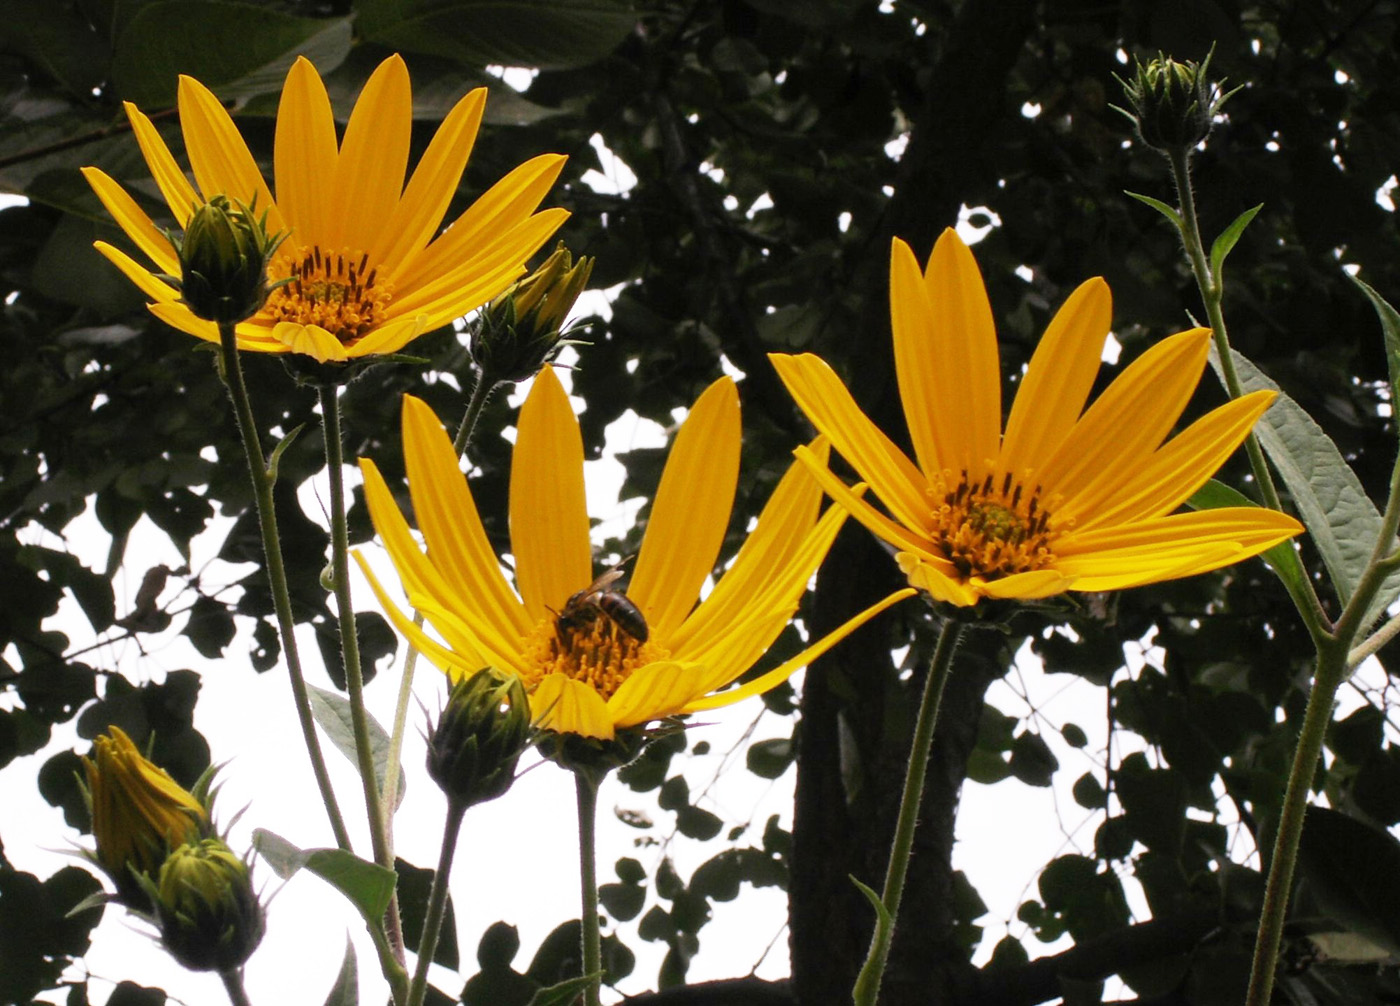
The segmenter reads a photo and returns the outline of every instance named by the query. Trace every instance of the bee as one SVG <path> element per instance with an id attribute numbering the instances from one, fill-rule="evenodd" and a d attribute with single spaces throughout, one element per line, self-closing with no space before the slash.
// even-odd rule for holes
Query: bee
<path id="1" fill-rule="evenodd" d="M 641 610 L 622 591 L 610 589 L 623 574 L 621 569 L 615 566 L 602 574 L 588 586 L 570 596 L 561 611 L 556 613 L 555 626 L 556 636 L 561 646 L 567 648 L 569 644 L 569 635 L 575 631 L 586 630 L 600 618 L 607 618 L 618 629 L 634 638 L 639 643 L 646 642 L 650 631 Z"/>

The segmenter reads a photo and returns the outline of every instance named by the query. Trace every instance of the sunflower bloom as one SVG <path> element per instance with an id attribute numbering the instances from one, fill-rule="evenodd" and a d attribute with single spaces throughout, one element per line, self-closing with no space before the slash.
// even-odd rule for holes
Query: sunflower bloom
<path id="1" fill-rule="evenodd" d="M 220 100 L 193 78 L 181 76 L 178 91 L 180 122 L 196 185 L 191 184 L 149 119 L 129 102 L 125 110 L 154 180 L 181 228 L 204 202 L 221 195 L 266 215 L 267 231 L 286 235 L 268 267 L 269 284 L 279 284 L 256 314 L 236 327 L 238 348 L 257 352 L 307 354 L 324 364 L 397 351 L 419 334 L 448 323 L 495 297 L 524 272 L 524 263 L 569 215 L 562 208 L 534 212 L 563 167 L 563 155 L 540 155 L 511 171 L 434 239 L 475 141 L 485 102 L 484 87 L 465 95 L 446 116 L 405 186 L 411 136 L 412 104 L 407 67 L 397 54 L 383 61 L 363 87 L 340 142 L 326 89 L 310 61 L 300 57 L 288 73 L 278 110 L 274 153 L 276 199 Z M 176 289 L 156 275 L 180 276 L 180 264 L 170 241 L 115 180 L 90 166 L 84 176 L 120 226 L 154 266 L 154 272 L 104 241 L 95 246 L 151 299 L 150 311 L 172 327 L 217 344 L 217 325 L 195 316 Z"/>
<path id="2" fill-rule="evenodd" d="M 982 597 L 1035 599 L 1067 591 L 1115 590 L 1206 572 L 1256 554 L 1304 530 L 1294 518 L 1271 510 L 1245 507 L 1174 513 L 1238 447 L 1275 395 L 1258 391 L 1215 409 L 1170 440 L 1166 439 L 1196 388 L 1207 359 L 1210 331 L 1198 328 L 1169 337 L 1142 354 L 1085 410 L 1110 322 L 1111 294 L 1101 278 L 1081 284 L 1056 314 L 1029 364 L 1002 434 L 1001 373 L 991 310 L 978 267 L 968 247 L 949 229 L 937 241 L 925 272 L 906 243 L 894 240 L 891 267 L 891 312 L 899 390 L 918 464 L 908 458 L 864 415 L 828 364 L 813 355 L 771 357 L 782 379 L 808 417 L 868 483 L 884 511 L 859 497 L 828 470 L 824 460 L 804 447 L 796 452 L 835 500 L 894 549 L 910 583 L 937 600 L 970 607 Z"/>
<path id="3" fill-rule="evenodd" d="M 360 554 L 356 556 L 381 602 L 401 633 L 456 680 L 488 665 L 520 677 L 529 693 L 532 720 L 549 731 L 605 740 L 654 720 L 726 705 L 774 687 L 876 613 L 913 591 L 897 592 L 764 676 L 722 692 L 763 654 L 786 625 L 845 517 L 838 506 L 819 516 L 821 489 L 796 463 L 783 478 L 732 565 L 698 607 L 695 600 L 715 565 L 727 528 L 738 473 L 740 428 L 737 388 L 727 377 L 716 382 L 698 399 L 675 439 L 625 595 L 610 572 L 595 580 L 584 489 L 582 440 L 577 420 L 557 376 L 548 366 L 539 373 L 519 417 L 510 484 L 510 530 L 516 582 L 513 590 L 485 534 L 450 440 L 428 405 L 405 395 L 403 410 L 404 450 L 413 505 L 427 549 L 420 549 L 374 463 L 361 459 L 370 514 L 407 591 L 409 602 L 431 622 L 444 642 L 431 638 L 397 609 Z M 818 441 L 813 455 L 823 457 L 826 448 Z"/>
<path id="4" fill-rule="evenodd" d="M 210 825 L 206 807 L 160 768 L 145 758 L 121 728 L 110 726 L 107 734 L 95 738 L 92 758 L 83 758 L 98 861 L 121 887 L 133 872 L 154 877 L 171 849 L 198 840 Z"/>

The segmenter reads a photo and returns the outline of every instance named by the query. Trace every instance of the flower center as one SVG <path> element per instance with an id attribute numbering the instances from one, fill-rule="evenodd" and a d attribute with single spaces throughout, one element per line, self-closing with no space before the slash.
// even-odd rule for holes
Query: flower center
<path id="1" fill-rule="evenodd" d="M 1029 491 L 1008 472 L 999 485 L 991 474 L 979 483 L 971 483 L 965 469 L 955 487 L 949 490 L 946 476 L 939 479 L 930 494 L 934 499 L 932 536 L 937 547 L 963 578 L 978 577 L 989 580 L 1046 567 L 1054 560 L 1052 545 L 1060 531 L 1050 529 L 1051 512 L 1042 505 L 1039 486 Z"/>
<path id="2" fill-rule="evenodd" d="M 356 254 L 347 248 L 334 253 L 323 251 L 319 245 L 297 247 L 290 255 L 280 255 L 271 272 L 275 276 L 289 277 L 291 281 L 271 292 L 264 309 L 274 323 L 291 322 L 323 328 L 347 346 L 366 335 L 381 323 L 383 313 L 392 296 L 392 290 L 387 283 L 377 283 L 377 268 L 370 268 L 367 253 Z"/>
<path id="3" fill-rule="evenodd" d="M 570 614 L 566 620 L 557 616 L 540 621 L 525 643 L 524 654 L 529 669 L 524 676 L 526 687 L 532 690 L 546 675 L 560 673 L 589 685 L 606 701 L 637 668 L 669 656 L 669 651 L 649 641 L 640 641 L 600 608 Z"/>

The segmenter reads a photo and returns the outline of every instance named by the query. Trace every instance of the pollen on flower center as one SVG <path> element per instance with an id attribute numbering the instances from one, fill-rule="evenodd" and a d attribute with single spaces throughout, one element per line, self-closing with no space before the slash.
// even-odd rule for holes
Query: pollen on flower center
<path id="1" fill-rule="evenodd" d="M 637 668 L 669 656 L 669 651 L 650 641 L 640 642 L 600 610 L 585 618 L 575 617 L 572 622 L 561 626 L 557 617 L 541 620 L 524 643 L 523 652 L 528 669 L 523 676 L 527 688 L 532 689 L 548 674 L 560 673 L 589 685 L 606 701 Z"/>
<path id="2" fill-rule="evenodd" d="M 384 311 L 392 296 L 391 286 L 378 280 L 377 267 L 370 267 L 368 254 L 342 249 L 333 253 L 324 250 L 318 245 L 296 247 L 289 255 L 279 256 L 271 273 L 291 280 L 279 287 L 269 296 L 264 311 L 275 322 L 291 322 L 323 328 L 346 345 L 354 343 L 381 323 Z"/>
<path id="3" fill-rule="evenodd" d="M 972 483 L 966 469 L 952 490 L 947 479 L 940 479 L 930 493 L 934 500 L 932 538 L 936 546 L 964 579 L 974 576 L 989 580 L 1046 567 L 1054 560 L 1052 545 L 1059 532 L 1050 528 L 1051 512 L 1042 504 L 1039 486 L 1029 491 L 1008 472 L 998 485 L 994 476 L 989 474 L 979 483 Z"/>

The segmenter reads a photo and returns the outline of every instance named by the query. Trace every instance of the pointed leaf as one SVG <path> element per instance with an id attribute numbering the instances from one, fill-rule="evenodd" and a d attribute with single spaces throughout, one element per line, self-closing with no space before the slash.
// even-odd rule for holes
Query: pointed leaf
<path id="1" fill-rule="evenodd" d="M 1211 275 L 1218 283 L 1224 260 L 1236 244 L 1246 227 L 1263 207 L 1262 203 L 1242 213 L 1217 237 L 1212 246 L 1209 258 Z"/>
<path id="2" fill-rule="evenodd" d="M 1330 575 L 1334 587 L 1344 604 L 1349 601 L 1368 562 L 1381 527 L 1381 516 L 1332 441 L 1301 407 L 1285 394 L 1243 355 L 1232 350 L 1233 359 L 1244 393 L 1270 388 L 1280 395 L 1255 426 L 1255 433 L 1287 486 Z M 1369 627 L 1400 594 L 1400 571 L 1388 577 L 1368 608 L 1360 630 Z M 1211 363 L 1220 375 L 1220 361 L 1212 346 Z"/>
<path id="3" fill-rule="evenodd" d="M 1291 541 L 1285 541 L 1266 550 L 1262 555 L 1276 575 L 1294 591 L 1306 590 L 1307 575 L 1295 548 Z M 1187 501 L 1187 505 L 1198 510 L 1260 505 L 1235 489 L 1215 479 L 1211 479 Z"/>
<path id="4" fill-rule="evenodd" d="M 353 766 L 358 764 L 350 702 L 346 697 L 336 692 L 309 685 L 312 714 L 337 749 L 349 759 Z M 379 792 L 383 792 L 390 738 L 382 726 L 366 712 L 376 781 Z M 406 779 L 400 766 L 396 798 L 396 807 L 401 804 L 406 790 Z"/>
<path id="5" fill-rule="evenodd" d="M 1390 378 L 1392 410 L 1400 404 L 1400 314 L 1371 287 L 1357 277 L 1351 277 L 1353 281 L 1371 301 L 1381 323 Z"/>
<path id="6" fill-rule="evenodd" d="M 356 907 L 369 925 L 379 928 L 398 879 L 393 871 L 362 859 L 343 849 L 299 849 L 285 839 L 265 829 L 255 829 L 254 834 L 254 847 L 280 877 L 287 879 L 303 868 L 321 877 L 347 897 Z"/>
<path id="7" fill-rule="evenodd" d="M 1182 226 L 1182 220 L 1178 211 L 1162 201 L 1149 196 L 1125 190 L 1126 195 L 1156 210 L 1168 219 L 1179 230 Z"/>
<path id="8" fill-rule="evenodd" d="M 590 984 L 602 974 L 598 973 L 569 979 L 549 987 L 538 989 L 527 1006 L 568 1006 L 581 996 Z"/>
<path id="9" fill-rule="evenodd" d="M 353 945 L 347 938 L 345 954 L 341 968 L 324 1006 L 358 1006 L 358 986 L 356 957 Z"/>
<path id="10" fill-rule="evenodd" d="M 872 905 L 877 915 L 877 928 L 882 928 L 891 925 L 893 920 L 880 895 L 871 888 L 853 876 L 849 876 L 850 880 Z"/>

